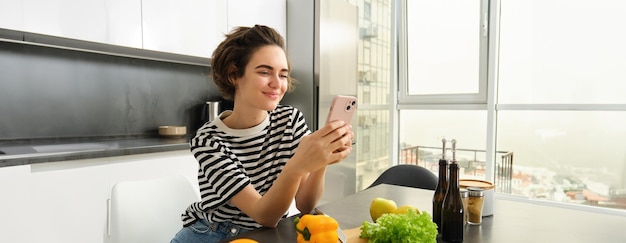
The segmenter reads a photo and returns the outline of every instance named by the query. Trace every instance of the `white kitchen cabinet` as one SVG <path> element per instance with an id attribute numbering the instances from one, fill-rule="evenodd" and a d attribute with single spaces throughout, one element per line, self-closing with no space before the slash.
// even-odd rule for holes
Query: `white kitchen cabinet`
<path id="1" fill-rule="evenodd" d="M 239 26 L 252 26 L 256 24 L 266 25 L 276 29 L 286 40 L 286 19 L 287 15 L 286 4 L 286 0 L 267 0 L 263 1 L 253 0 L 228 0 L 228 30 L 232 30 L 232 28 Z"/>
<path id="2" fill-rule="evenodd" d="M 286 38 L 286 0 L 268 0 L 264 1 L 250 0 L 86 0 L 0 0 L 0 28 L 8 29 L 52 36 L 147 50 L 204 58 L 210 58 L 217 45 L 224 39 L 224 35 L 237 26 L 251 26 L 258 24 L 268 25 L 278 30 L 282 36 Z M 34 37 L 34 39 L 25 38 L 29 41 L 47 43 L 42 38 Z M 57 41 L 46 44 L 58 45 Z M 142 56 L 133 52 L 132 56 Z"/>
<path id="3" fill-rule="evenodd" d="M 38 229 L 36 234 L 47 237 L 40 239 L 34 239 L 20 242 L 96 242 L 101 241 L 104 208 L 106 208 L 107 192 L 109 185 L 109 169 L 106 159 L 93 159 L 89 160 L 82 160 L 32 165 L 30 174 L 31 192 L 29 201 L 33 206 L 27 214 L 29 218 L 35 218 L 39 225 L 47 225 Z M 81 229 L 79 233 L 68 229 Z"/>
<path id="4" fill-rule="evenodd" d="M 0 28 L 15 30 L 22 30 L 24 25 L 23 20 L 23 0 L 0 0 Z"/>
<path id="5" fill-rule="evenodd" d="M 264 1 L 252 0 L 217 0 L 213 1 L 193 0 L 172 1 L 168 0 L 143 0 L 143 32 L 145 49 L 183 54 L 210 58 L 213 51 L 217 46 L 235 26 L 251 26 L 255 24 L 267 25 L 277 29 L 281 35 L 286 38 L 286 0 L 268 0 Z"/>
<path id="6" fill-rule="evenodd" d="M 23 235 L 26 234 L 32 234 L 32 232 L 26 232 L 25 227 L 29 228 L 33 222 L 31 211 L 35 205 L 30 201 L 31 188 L 29 178 L 30 166 L 26 165 L 14 166 L 4 168 L 0 168 L 0 233 L 0 242 L 34 242 L 32 241 L 25 241 Z"/>
<path id="7" fill-rule="evenodd" d="M 168 52 L 209 58 L 217 45 L 223 39 L 223 35 L 226 31 L 226 15 L 224 10 L 226 4 L 225 0 L 207 1 L 209 0 L 144 0 L 142 9 L 143 29 L 143 44 L 144 49 Z"/>
<path id="8" fill-rule="evenodd" d="M 107 202 L 112 186 L 119 181 L 128 180 L 138 180 L 178 174 L 184 175 L 197 185 L 197 163 L 188 149 L 176 151 L 135 155 L 55 162 L 28 165 L 4 167 L 0 167 L 0 225 L 0 242 L 85 242 L 100 243 L 107 242 Z"/>
<path id="9" fill-rule="evenodd" d="M 108 44 L 138 48 L 142 48 L 141 13 L 141 0 L 23 0 L 23 26 L 21 30 L 28 32 Z M 19 16 L 14 16 L 10 18 L 19 18 Z"/>

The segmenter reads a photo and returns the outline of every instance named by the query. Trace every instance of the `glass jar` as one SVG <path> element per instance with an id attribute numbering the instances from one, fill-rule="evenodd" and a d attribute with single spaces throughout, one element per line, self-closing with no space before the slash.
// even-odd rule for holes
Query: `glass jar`
<path id="1" fill-rule="evenodd" d="M 471 225 L 480 225 L 482 222 L 482 214 L 484 202 L 484 191 L 482 188 L 474 187 L 468 187 L 468 202 L 467 207 L 468 211 L 467 216 L 468 214 L 467 222 Z"/>

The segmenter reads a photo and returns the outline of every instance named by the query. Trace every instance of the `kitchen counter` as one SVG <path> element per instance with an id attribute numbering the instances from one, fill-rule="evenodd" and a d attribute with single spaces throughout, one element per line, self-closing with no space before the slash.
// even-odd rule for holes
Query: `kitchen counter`
<path id="1" fill-rule="evenodd" d="M 0 167 L 23 165 L 41 163 L 94 158 L 118 156 L 171 151 L 178 150 L 189 150 L 189 137 L 184 137 L 170 138 L 154 136 L 142 136 L 138 137 L 111 138 L 97 139 L 82 139 L 78 138 L 72 139 L 60 139 L 43 141 L 39 140 L 25 141 L 17 141 L 13 142 L 7 141 L 0 143 Z"/>

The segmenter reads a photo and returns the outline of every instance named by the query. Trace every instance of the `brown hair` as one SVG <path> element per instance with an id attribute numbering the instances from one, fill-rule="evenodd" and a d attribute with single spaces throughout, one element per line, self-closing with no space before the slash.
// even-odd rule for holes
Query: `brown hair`
<path id="1" fill-rule="evenodd" d="M 216 84 L 223 98 L 230 100 L 234 99 L 236 87 L 229 79 L 233 77 L 238 78 L 243 76 L 247 65 L 253 53 L 262 47 L 270 45 L 279 46 L 286 52 L 283 38 L 278 32 L 269 27 L 261 25 L 256 25 L 253 27 L 236 27 L 227 35 L 225 40 L 221 42 L 213 53 L 211 63 L 211 72 L 214 83 Z M 293 91 L 295 80 L 288 74 L 288 86 L 287 91 Z M 288 62 L 288 68 L 291 69 L 289 61 Z"/>

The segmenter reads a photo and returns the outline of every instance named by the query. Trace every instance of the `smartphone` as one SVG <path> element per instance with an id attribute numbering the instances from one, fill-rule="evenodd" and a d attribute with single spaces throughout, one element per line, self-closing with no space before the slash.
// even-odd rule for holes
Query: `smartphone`
<path id="1" fill-rule="evenodd" d="M 326 123 L 337 120 L 343 120 L 346 124 L 350 124 L 353 116 L 356 111 L 357 107 L 357 98 L 353 96 L 348 96 L 338 95 L 334 97 L 330 107 L 330 110 L 327 118 Z"/>

